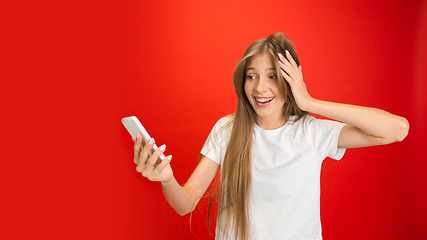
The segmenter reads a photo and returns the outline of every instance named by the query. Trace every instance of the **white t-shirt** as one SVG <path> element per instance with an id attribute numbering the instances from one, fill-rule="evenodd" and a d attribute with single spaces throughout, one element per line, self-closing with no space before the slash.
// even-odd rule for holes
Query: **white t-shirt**
<path id="1" fill-rule="evenodd" d="M 311 116 L 307 115 L 293 123 L 294 116 L 283 126 L 274 130 L 265 130 L 256 125 L 254 130 L 252 152 L 252 189 L 250 203 L 249 217 L 251 222 L 250 229 L 251 239 L 256 240 L 274 239 L 287 240 L 321 240 L 320 205 L 320 172 L 323 159 L 329 157 L 339 160 L 344 155 L 345 149 L 337 148 L 339 133 L 345 124 L 333 121 L 316 119 Z M 223 162 L 228 143 L 230 139 L 232 124 L 222 127 L 233 118 L 225 117 L 219 120 L 212 130 L 201 152 L 205 156 L 219 164 Z"/>

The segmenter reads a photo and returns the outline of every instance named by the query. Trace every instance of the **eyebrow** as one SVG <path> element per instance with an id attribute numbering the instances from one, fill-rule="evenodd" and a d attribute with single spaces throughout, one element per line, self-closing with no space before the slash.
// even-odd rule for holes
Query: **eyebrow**
<path id="1" fill-rule="evenodd" d="M 246 71 L 253 70 L 255 70 L 255 68 L 251 67 L 249 68 L 247 68 Z M 277 70 L 274 68 L 267 68 L 269 69 L 265 69 L 268 70 Z"/>

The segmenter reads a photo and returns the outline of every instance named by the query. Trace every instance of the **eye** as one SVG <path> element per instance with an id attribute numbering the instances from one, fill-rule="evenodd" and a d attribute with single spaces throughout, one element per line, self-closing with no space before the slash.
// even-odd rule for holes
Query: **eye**
<path id="1" fill-rule="evenodd" d="M 252 80 L 256 78 L 256 76 L 254 75 L 248 75 L 246 78 L 250 80 Z"/>
<path id="2" fill-rule="evenodd" d="M 272 79 L 277 79 L 277 76 L 275 75 L 270 75 L 269 78 Z"/>

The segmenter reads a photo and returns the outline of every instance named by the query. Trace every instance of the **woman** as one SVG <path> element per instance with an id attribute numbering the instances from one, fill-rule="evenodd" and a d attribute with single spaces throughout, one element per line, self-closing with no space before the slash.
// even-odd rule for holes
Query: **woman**
<path id="1" fill-rule="evenodd" d="M 154 165 L 159 155 L 165 151 L 165 144 L 161 147 L 148 159 L 148 154 L 154 143 L 153 138 L 141 149 L 142 139 L 139 134 L 134 147 L 135 160 L 137 171 L 152 181 L 160 181 L 167 201 L 179 214 L 184 215 L 192 211 L 212 181 L 221 165 L 221 172 L 216 239 L 322 239 L 320 217 L 320 172 L 322 160 L 328 156 L 339 160 L 343 155 L 346 148 L 353 148 L 387 144 L 403 140 L 408 133 L 409 125 L 406 119 L 378 109 L 322 101 L 311 97 L 306 88 L 300 64 L 290 38 L 282 33 L 275 33 L 264 39 L 256 41 L 249 47 L 235 68 L 233 79 L 238 100 L 236 112 L 219 120 L 209 136 L 202 150 L 200 162 L 185 185 L 181 187 L 174 178 L 172 170 L 169 166 L 172 156 L 169 156 L 156 167 Z M 308 113 L 318 114 L 337 121 L 321 120 L 313 118 Z"/>

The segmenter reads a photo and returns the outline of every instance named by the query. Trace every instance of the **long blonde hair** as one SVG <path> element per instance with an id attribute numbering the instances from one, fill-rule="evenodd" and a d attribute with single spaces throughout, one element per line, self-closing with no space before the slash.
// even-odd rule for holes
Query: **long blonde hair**
<path id="1" fill-rule="evenodd" d="M 256 114 L 245 94 L 244 86 L 245 82 L 247 64 L 252 57 L 262 54 L 269 55 L 276 70 L 278 78 L 279 88 L 285 101 L 283 108 L 283 116 L 288 120 L 291 115 L 297 116 L 296 121 L 300 118 L 308 113 L 300 109 L 297 105 L 291 91 L 289 84 L 282 77 L 278 63 L 278 52 L 285 56 L 285 50 L 288 50 L 296 62 L 299 67 L 300 63 L 294 49 L 292 40 L 285 33 L 274 33 L 267 38 L 256 41 L 247 49 L 242 58 L 237 64 L 234 71 L 233 80 L 238 100 L 237 108 L 234 115 L 232 131 L 229 142 L 221 169 L 218 210 L 218 216 L 222 216 L 217 223 L 217 233 L 220 233 L 221 238 L 228 237 L 234 239 L 245 240 L 249 238 L 250 234 L 250 226 L 248 209 L 250 204 L 251 178 L 251 153 L 254 127 L 256 118 Z M 208 215 L 208 228 L 209 224 L 210 205 L 214 201 L 210 200 Z M 233 236 L 228 235 L 233 231 Z"/>

